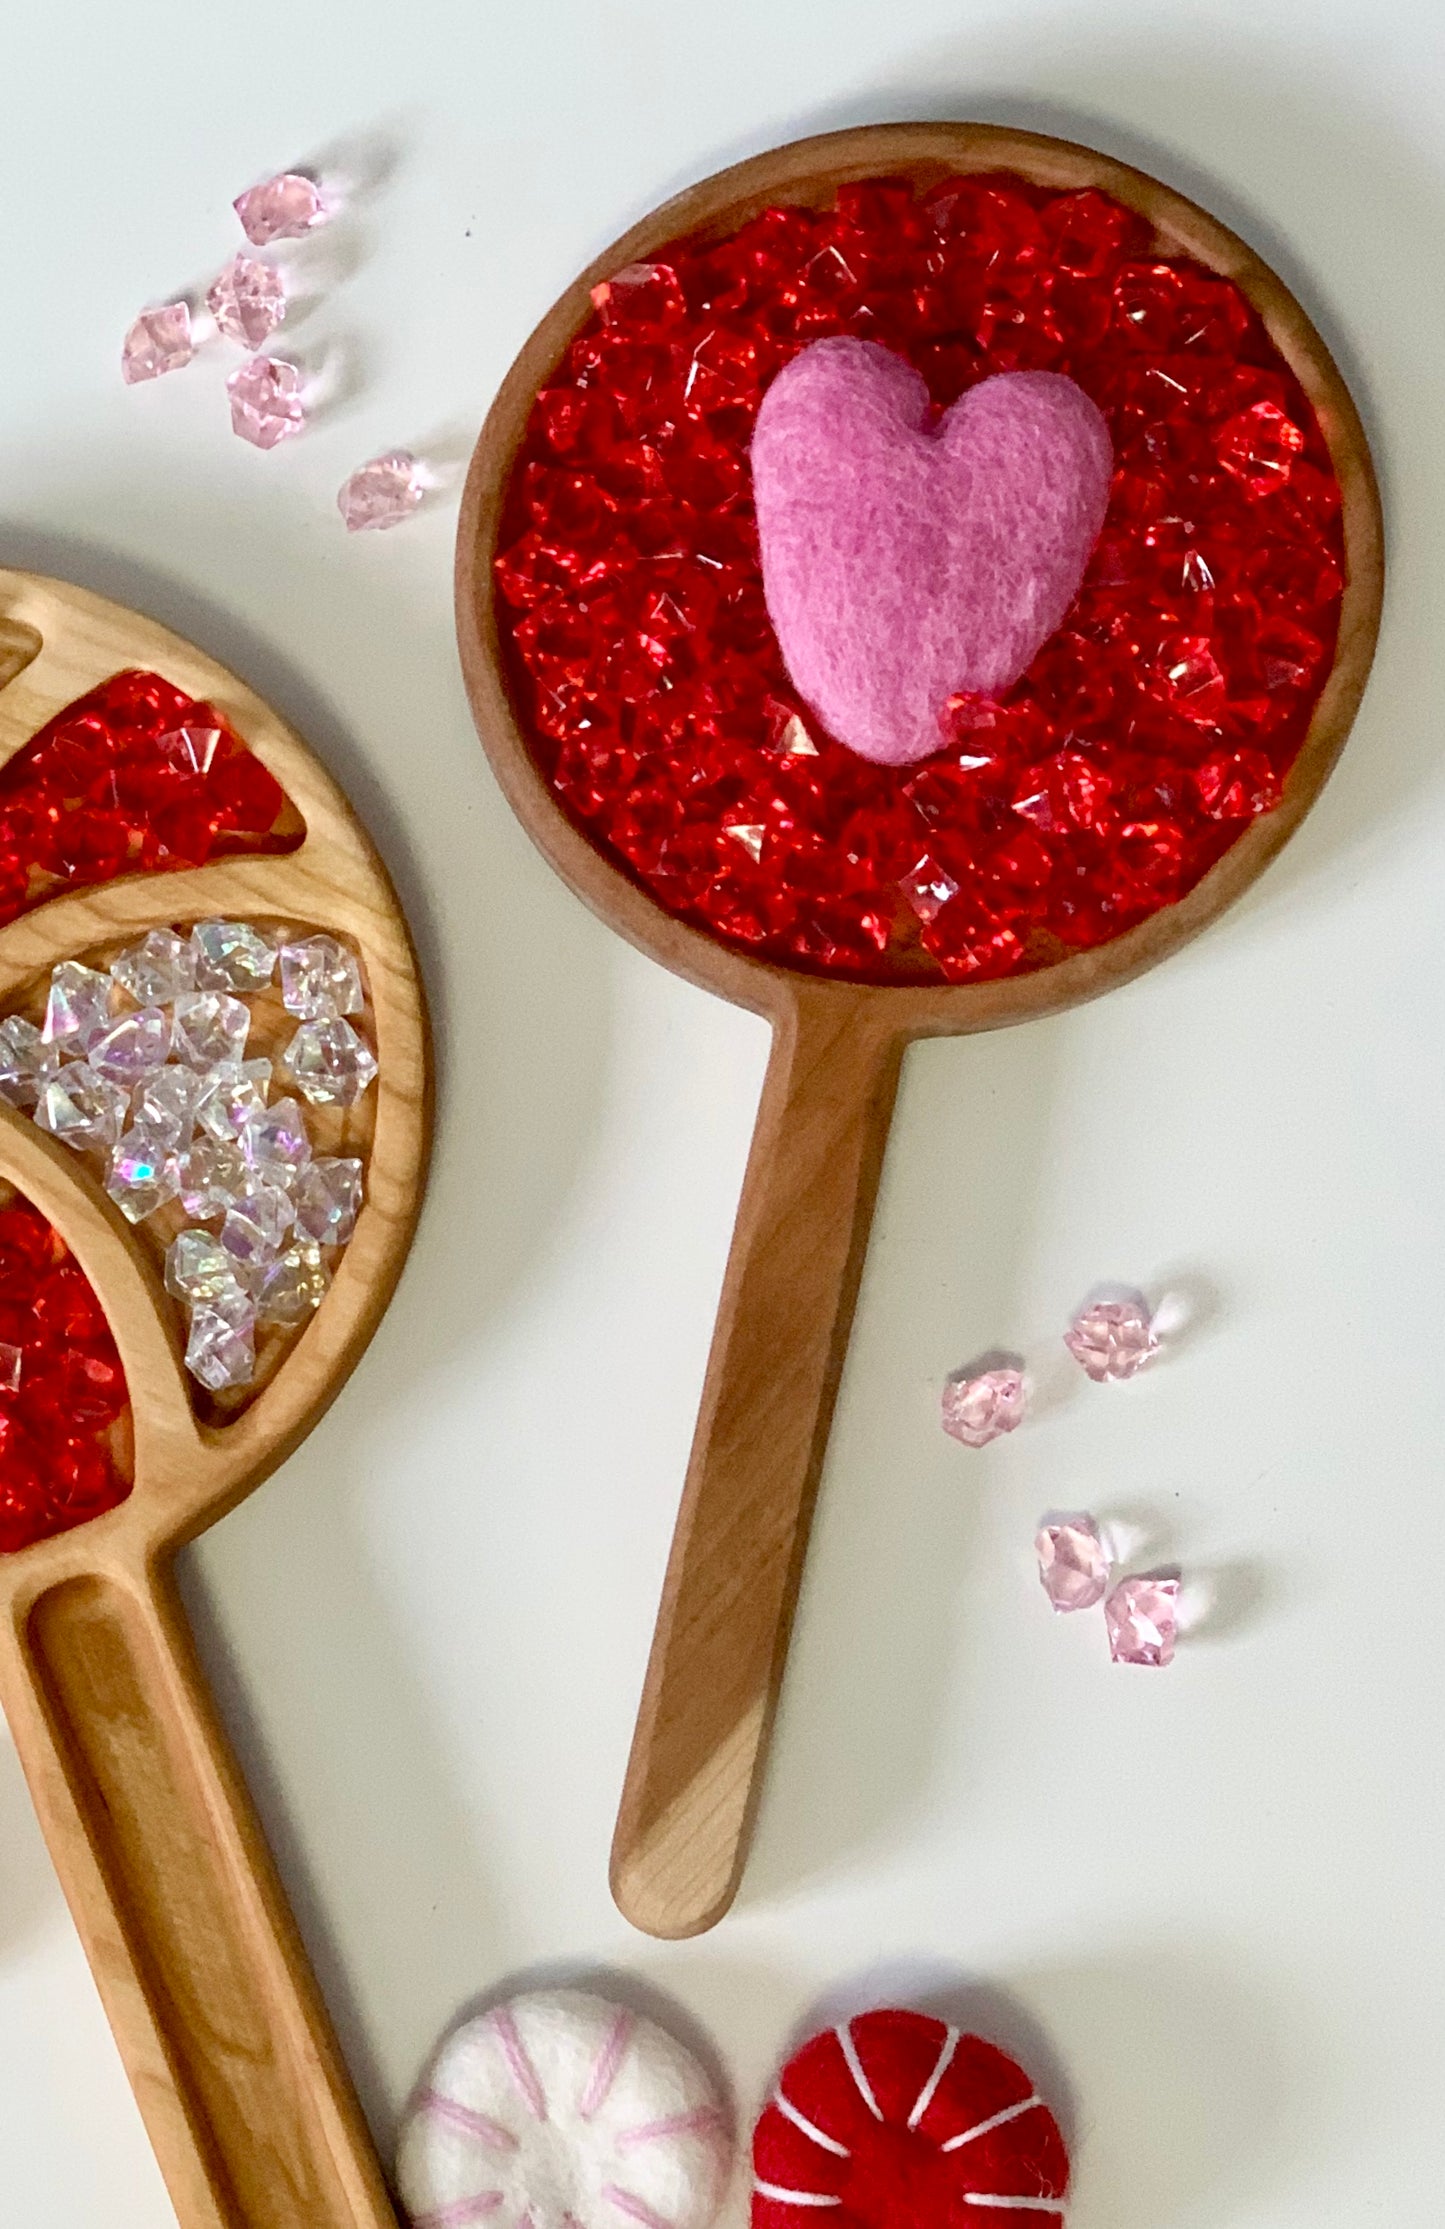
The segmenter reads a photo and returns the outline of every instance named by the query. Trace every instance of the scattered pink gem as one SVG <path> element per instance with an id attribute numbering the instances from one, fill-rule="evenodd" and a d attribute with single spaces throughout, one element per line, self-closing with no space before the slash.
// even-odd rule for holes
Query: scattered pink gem
<path id="1" fill-rule="evenodd" d="M 1023 1419 L 1026 1403 L 1024 1376 L 1017 1367 L 1005 1365 L 947 1379 L 942 1392 L 941 1415 L 944 1431 L 966 1446 L 981 1447 L 1006 1433 L 1013 1431 Z"/>
<path id="2" fill-rule="evenodd" d="M 329 211 L 316 181 L 297 173 L 283 173 L 244 192 L 233 204 L 248 239 L 254 246 L 265 246 L 277 240 L 300 238 L 324 220 Z"/>
<path id="3" fill-rule="evenodd" d="M 1098 1382 L 1131 1378 L 1157 1354 L 1159 1342 L 1147 1305 L 1137 1293 L 1119 1299 L 1088 1302 L 1078 1311 L 1063 1341 L 1089 1376 Z"/>
<path id="4" fill-rule="evenodd" d="M 418 461 L 409 451 L 397 450 L 373 458 L 350 476 L 338 492 L 337 503 L 348 531 L 384 530 L 398 525 L 419 507 L 425 494 L 426 482 Z"/>
<path id="5" fill-rule="evenodd" d="M 140 314 L 127 333 L 122 348 L 121 365 L 124 382 L 132 384 L 158 377 L 183 367 L 191 361 L 195 353 L 189 309 L 186 302 L 178 301 Z"/>
<path id="6" fill-rule="evenodd" d="M 284 319 L 286 307 L 284 283 L 280 271 L 240 252 L 220 273 L 207 293 L 206 302 L 222 334 L 249 349 L 259 348 Z"/>
<path id="7" fill-rule="evenodd" d="M 302 375 L 297 366 L 281 359 L 256 355 L 230 375 L 226 383 L 230 397 L 233 432 L 260 448 L 270 449 L 299 433 L 305 424 L 306 412 Z"/>
<path id="8" fill-rule="evenodd" d="M 1180 1586 L 1178 1579 L 1141 1577 L 1123 1580 L 1105 1600 L 1104 1615 L 1114 1662 L 1164 1667 L 1173 1660 L 1178 1628 L 1178 1601 Z"/>
<path id="9" fill-rule="evenodd" d="M 1055 1612 L 1072 1612 L 1094 1607 L 1105 1597 L 1110 1564 L 1093 1517 L 1080 1513 L 1045 1521 L 1035 1537 L 1041 1582 Z"/>

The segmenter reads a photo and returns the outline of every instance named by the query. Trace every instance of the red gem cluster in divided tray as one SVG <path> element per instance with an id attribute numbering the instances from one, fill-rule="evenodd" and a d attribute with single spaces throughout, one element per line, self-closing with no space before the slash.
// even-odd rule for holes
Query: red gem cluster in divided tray
<path id="1" fill-rule="evenodd" d="M 96 1516 L 126 1498 L 130 1482 L 116 1455 L 115 1430 L 127 1411 L 127 1389 L 120 1359 L 95 1293 L 57 1232 L 31 1204 L 14 1194 L 0 1210 L 0 1552 L 10 1552 Z"/>
<path id="2" fill-rule="evenodd" d="M 1141 218 L 1096 190 L 1058 194 L 1000 175 L 949 178 L 921 197 L 897 180 L 845 186 L 832 209 L 770 208 L 725 241 L 680 240 L 596 290 L 597 311 L 536 401 L 514 476 L 496 566 L 503 624 L 539 762 L 569 815 L 674 912 L 770 959 L 867 980 L 959 980 L 1024 970 L 1110 938 L 1183 894 L 1279 794 L 1332 661 L 1343 575 L 1340 491 L 1305 394 L 1238 288 L 1185 257 L 1160 254 Z M 1117 465 L 1104 531 L 1074 608 L 1004 703 L 959 699 L 946 711 L 938 757 L 903 771 L 866 764 L 825 734 L 791 691 L 764 604 L 747 457 L 756 408 L 771 378 L 803 345 L 834 333 L 873 338 L 916 364 L 940 409 L 989 373 L 1042 368 L 1073 376 L 1106 415 Z"/>
<path id="3" fill-rule="evenodd" d="M 61 892 L 135 873 L 174 871 L 226 854 L 286 851 L 299 844 L 305 831 L 277 781 L 215 711 L 151 672 L 128 669 L 66 707 L 0 769 L 0 925 Z M 188 748 L 188 731 L 206 740 Z"/>

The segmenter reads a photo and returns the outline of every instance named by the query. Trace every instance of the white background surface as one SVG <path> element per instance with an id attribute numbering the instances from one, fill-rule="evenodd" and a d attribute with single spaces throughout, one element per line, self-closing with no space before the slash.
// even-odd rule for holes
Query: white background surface
<path id="1" fill-rule="evenodd" d="M 418 0 L 272 9 L 51 0 L 10 25 L 0 187 L 6 243 L 0 385 L 0 554 L 140 604 L 236 666 L 306 732 L 372 823 L 411 910 L 436 1007 L 442 1093 L 435 1174 L 417 1248 L 385 1327 L 345 1395 L 296 1458 L 194 1555 L 190 1579 L 205 1644 L 379 2139 L 457 2006 L 512 1973 L 613 1966 L 668 1993 L 718 2040 L 748 2116 L 774 2063 L 825 1992 L 962 1997 L 1060 2091 L 1079 2145 L 1075 2229 L 1341 2229 L 1433 2217 L 1445 2173 L 1438 1544 L 1441 1504 L 1445 766 L 1442 16 L 1430 0 L 1090 0 L 673 0 Z M 763 1031 L 622 948 L 548 876 L 495 793 L 468 721 L 451 644 L 449 504 L 394 536 L 347 542 L 331 505 L 340 478 L 382 445 L 463 450 L 516 346 L 574 269 L 666 191 L 797 131 L 905 114 L 970 114 L 1061 130 L 1143 163 L 1233 221 L 1293 281 L 1337 350 L 1371 426 L 1391 520 L 1393 582 L 1375 681 L 1338 776 L 1284 859 L 1235 915 L 1159 973 L 1070 1018 L 911 1053 L 833 1442 L 756 1854 L 735 1914 L 707 1939 L 666 1947 L 632 1936 L 607 1899 L 605 1854 L 765 1051 Z M 167 2229 L 171 2216 L 7 1744 L 0 1747 L 0 2213 L 30 2229 Z M 229 198 L 266 169 L 361 139 L 386 153 L 386 180 L 355 218 L 304 252 L 329 289 L 295 342 L 345 354 L 343 401 L 301 444 L 264 457 L 229 436 L 217 356 L 149 389 L 123 389 L 115 352 L 136 306 L 214 268 L 236 243 Z M 1163 1676 L 1112 1669 L 1095 1621 L 1051 1622 L 1029 1569 L 1033 1521 L 1052 1503 L 1131 1513 L 1160 1554 L 1220 1579 L 1221 1620 Z M 1152 1379 L 1097 1391 L 1057 1362 L 1060 1324 L 1102 1276 L 1186 1294 L 1194 1329 Z M 999 1340 L 1044 1358 L 1039 1421 L 982 1458 L 943 1440 L 933 1406 L 945 1370 Z"/>

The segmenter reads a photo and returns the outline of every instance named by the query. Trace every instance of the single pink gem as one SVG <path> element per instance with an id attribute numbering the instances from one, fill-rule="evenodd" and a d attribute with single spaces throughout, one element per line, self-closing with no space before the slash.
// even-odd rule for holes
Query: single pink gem
<path id="1" fill-rule="evenodd" d="M 1163 1667 L 1172 1661 L 1177 1637 L 1180 1582 L 1173 1578 L 1140 1577 L 1123 1580 L 1109 1595 L 1103 1607 L 1111 1654 L 1114 1662 Z"/>
<path id="2" fill-rule="evenodd" d="M 249 349 L 259 348 L 285 317 L 285 285 L 280 271 L 240 252 L 224 267 L 208 291 L 206 301 L 222 334 Z"/>
<path id="3" fill-rule="evenodd" d="M 1128 1379 L 1137 1373 L 1158 1351 L 1159 1342 L 1148 1308 L 1141 1295 L 1136 1294 L 1117 1299 L 1091 1301 L 1079 1309 L 1063 1341 L 1090 1378 L 1098 1382 Z"/>
<path id="4" fill-rule="evenodd" d="M 248 239 L 256 246 L 264 246 L 278 240 L 299 238 L 323 221 L 329 212 L 319 187 L 313 179 L 297 173 L 282 173 L 245 191 L 233 204 Z"/>
<path id="5" fill-rule="evenodd" d="M 337 504 L 348 531 L 383 530 L 398 525 L 420 506 L 425 494 L 425 480 L 417 459 L 409 451 L 397 450 L 373 458 L 349 477 L 338 493 Z"/>
<path id="6" fill-rule="evenodd" d="M 233 432 L 260 448 L 269 449 L 301 432 L 307 417 L 302 375 L 297 366 L 282 359 L 256 355 L 231 374 L 226 383 L 230 397 Z"/>
<path id="7" fill-rule="evenodd" d="M 1094 1607 L 1105 1597 L 1110 1563 L 1093 1517 L 1080 1513 L 1047 1520 L 1039 1529 L 1035 1542 L 1041 1582 L 1055 1612 L 1072 1612 Z"/>
<path id="8" fill-rule="evenodd" d="M 121 365 L 124 382 L 131 384 L 155 378 L 183 367 L 191 361 L 195 353 L 188 305 L 184 300 L 141 313 L 126 334 L 122 349 Z"/>
<path id="9" fill-rule="evenodd" d="M 959 1374 L 945 1381 L 941 1403 L 941 1418 L 944 1431 L 966 1446 L 981 1447 L 1018 1427 L 1025 1413 L 1026 1395 L 1023 1373 L 1015 1365 L 1008 1364 Z"/>

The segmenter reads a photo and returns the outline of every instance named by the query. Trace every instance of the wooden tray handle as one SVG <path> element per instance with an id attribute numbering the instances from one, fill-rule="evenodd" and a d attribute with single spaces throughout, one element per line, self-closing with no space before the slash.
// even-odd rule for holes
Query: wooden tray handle
<path id="1" fill-rule="evenodd" d="M 397 2229 L 366 2130 L 240 1775 L 213 1714 L 170 1573 L 157 1568 L 78 1575 L 55 1582 L 0 1634 L 0 1685 L 52 1854 L 77 1922 L 182 2229 Z"/>
<path id="2" fill-rule="evenodd" d="M 662 1938 L 692 1935 L 713 1926 L 732 1902 L 742 1870 L 785 1659 L 815 1494 L 848 1336 L 901 1060 L 902 1038 L 873 1017 L 879 1001 L 801 988 L 793 1011 L 775 1031 L 612 1850 L 611 1889 L 631 1923 Z"/>

